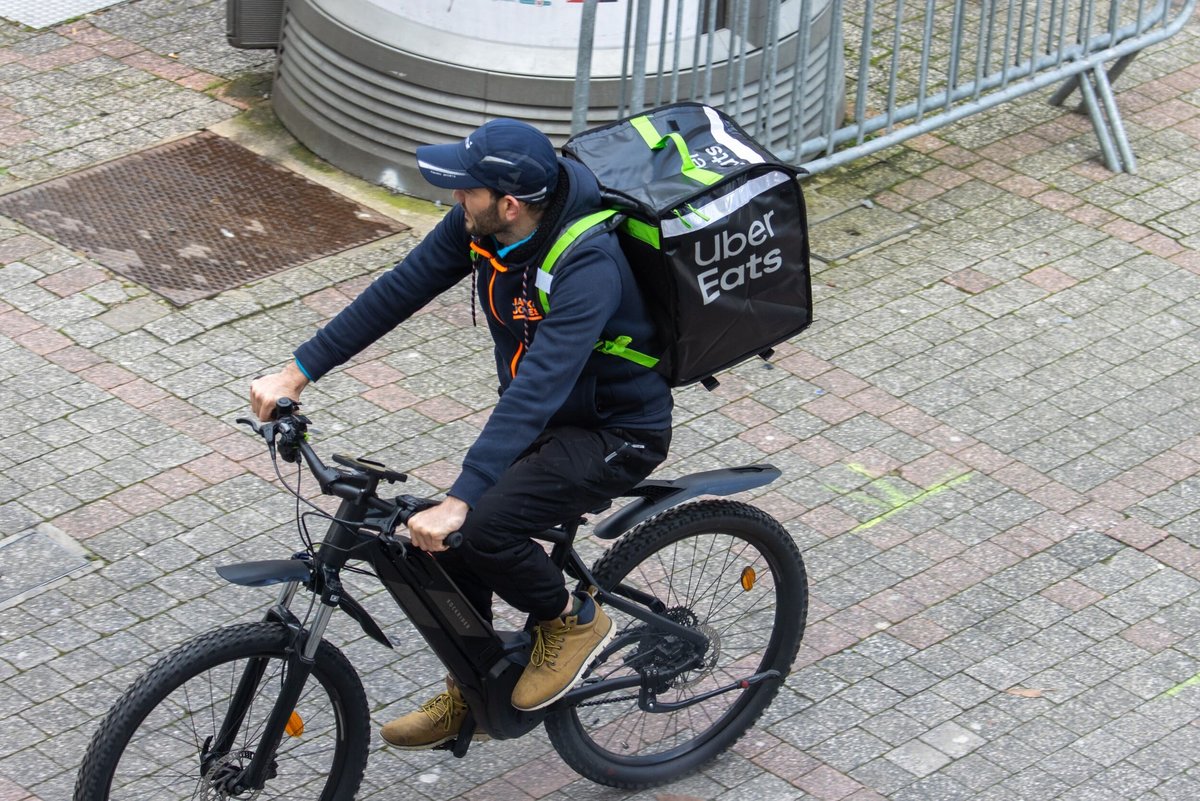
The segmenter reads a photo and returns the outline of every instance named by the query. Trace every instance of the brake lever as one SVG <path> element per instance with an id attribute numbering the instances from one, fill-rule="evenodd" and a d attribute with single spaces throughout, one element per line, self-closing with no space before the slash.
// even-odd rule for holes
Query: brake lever
<path id="1" fill-rule="evenodd" d="M 257 421 L 250 418 L 240 417 L 235 420 L 236 424 L 241 424 L 250 427 L 254 433 L 259 434 L 261 428 Z"/>
<path id="2" fill-rule="evenodd" d="M 236 423 L 247 425 L 256 434 L 262 437 L 266 442 L 270 450 L 274 452 L 275 448 L 276 432 L 276 426 L 275 422 L 270 422 L 261 424 L 257 421 L 249 418 L 236 418 Z"/>

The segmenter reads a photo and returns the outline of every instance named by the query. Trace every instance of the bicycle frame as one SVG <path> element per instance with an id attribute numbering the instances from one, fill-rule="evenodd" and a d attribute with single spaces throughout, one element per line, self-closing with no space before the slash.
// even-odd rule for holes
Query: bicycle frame
<path id="1" fill-rule="evenodd" d="M 324 492 L 343 499 L 315 555 L 298 554 L 291 559 L 245 563 L 217 568 L 228 581 L 249 586 L 284 584 L 265 619 L 287 625 L 295 636 L 280 694 L 268 718 L 258 748 L 246 769 L 224 783 L 231 792 L 263 788 L 286 726 L 308 678 L 328 621 L 336 607 L 345 611 L 374 639 L 391 648 L 391 642 L 365 609 L 345 593 L 339 573 L 351 559 L 365 561 L 446 668 L 468 701 L 468 717 L 452 749 L 457 757 L 465 754 L 477 724 L 495 739 L 517 738 L 539 725 L 548 713 L 614 690 L 639 688 L 640 703 L 646 711 L 670 711 L 727 691 L 772 678 L 771 673 L 754 675 L 681 704 L 656 704 L 654 687 L 638 676 L 601 680 L 573 689 L 552 706 L 528 713 L 511 706 L 511 693 L 527 662 L 534 619 L 521 631 L 498 631 L 476 611 L 434 557 L 412 546 L 406 537 L 394 534 L 395 527 L 430 501 L 405 495 L 385 502 L 375 494 L 380 480 L 403 480 L 403 476 L 367 462 L 337 457 L 339 463 L 355 468 L 348 472 L 328 469 L 302 437 L 295 439 L 293 457 L 304 456 Z M 698 473 L 672 481 L 646 481 L 630 493 L 640 499 L 619 512 L 621 530 L 609 525 L 604 534 L 612 538 L 656 513 L 699 494 L 728 494 L 767 483 L 779 475 L 778 469 L 764 465 Z M 655 633 L 691 643 L 701 652 L 707 645 L 706 635 L 667 618 L 663 601 L 620 585 L 611 589 L 595 588 L 597 600 L 648 624 Z M 206 744 L 201 757 L 202 773 L 230 750 L 247 710 L 236 700 L 249 697 L 262 679 L 264 666 L 253 661 L 243 671 L 234 700 L 214 741 Z M 550 559 L 583 589 L 596 586 L 593 575 L 572 546 L 581 518 L 534 535 L 553 544 Z M 289 609 L 301 585 L 321 598 L 308 628 Z M 671 673 L 653 677 L 656 684 L 693 667 L 694 660 Z M 623 645 L 619 639 L 597 658 L 602 662 Z"/>

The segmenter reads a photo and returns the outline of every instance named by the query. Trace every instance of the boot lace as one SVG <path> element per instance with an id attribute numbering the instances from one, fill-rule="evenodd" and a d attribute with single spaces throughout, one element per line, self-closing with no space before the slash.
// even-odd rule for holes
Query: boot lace
<path id="1" fill-rule="evenodd" d="M 446 731 L 450 730 L 452 721 L 455 715 L 466 710 L 466 705 L 448 692 L 444 692 L 427 702 L 421 705 L 420 709 L 429 717 L 434 725 L 439 725 Z"/>
<path id="2" fill-rule="evenodd" d="M 548 666 L 553 668 L 560 652 L 566 635 L 570 630 L 569 626 L 562 624 L 553 629 L 548 629 L 543 625 L 538 625 L 533 632 L 532 650 L 530 656 L 530 663 L 537 667 Z"/>

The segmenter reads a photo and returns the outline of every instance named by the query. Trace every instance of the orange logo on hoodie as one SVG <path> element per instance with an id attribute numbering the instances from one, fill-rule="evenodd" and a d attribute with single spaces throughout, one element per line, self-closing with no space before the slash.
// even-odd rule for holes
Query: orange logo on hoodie
<path id="1" fill-rule="evenodd" d="M 512 319 L 515 320 L 527 320 L 536 322 L 542 320 L 543 316 L 535 303 L 531 300 L 519 297 L 514 297 Z"/>

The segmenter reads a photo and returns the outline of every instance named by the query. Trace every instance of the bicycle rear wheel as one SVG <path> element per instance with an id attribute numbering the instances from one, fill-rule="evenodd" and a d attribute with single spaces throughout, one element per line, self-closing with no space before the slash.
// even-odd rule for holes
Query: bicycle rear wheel
<path id="1" fill-rule="evenodd" d="M 671 619 L 707 634 L 709 646 L 701 656 L 702 665 L 657 683 L 657 701 L 685 701 L 770 669 L 787 676 L 803 635 L 807 605 L 807 586 L 802 558 L 790 535 L 770 515 L 743 503 L 711 499 L 678 507 L 650 520 L 623 537 L 594 565 L 593 574 L 604 589 L 632 588 L 658 599 Z M 582 775 L 601 784 L 634 790 L 670 781 L 700 768 L 739 739 L 773 699 L 783 681 L 780 677 L 719 694 L 675 711 L 644 712 L 639 706 L 637 689 L 613 692 L 551 714 L 545 723 L 551 742 L 565 762 Z M 594 665 L 585 682 L 639 674 L 644 682 L 654 683 L 654 670 L 670 675 L 696 653 L 685 644 L 652 631 L 645 623 L 608 608 L 617 629 L 617 649 L 601 664 Z"/>
<path id="2" fill-rule="evenodd" d="M 174 801 L 178 799 L 269 798 L 311 798 L 323 801 L 351 801 L 363 775 L 369 742 L 368 711 L 364 692 L 354 668 L 337 648 L 322 641 L 313 668 L 272 764 L 268 782 L 261 792 L 232 797 L 220 787 L 222 779 L 236 774 L 249 763 L 284 680 L 293 634 L 282 624 L 262 622 L 219 629 L 198 636 L 164 658 L 127 690 L 105 717 L 86 751 L 77 780 L 74 801 Z M 201 754 L 214 742 L 246 672 L 260 677 L 240 710 L 244 717 L 229 751 L 203 762 Z"/>

